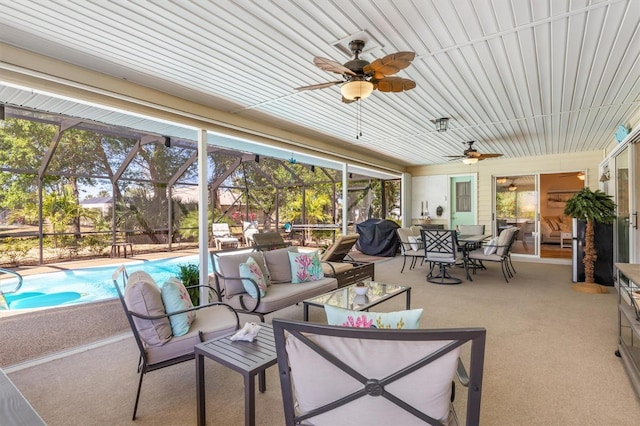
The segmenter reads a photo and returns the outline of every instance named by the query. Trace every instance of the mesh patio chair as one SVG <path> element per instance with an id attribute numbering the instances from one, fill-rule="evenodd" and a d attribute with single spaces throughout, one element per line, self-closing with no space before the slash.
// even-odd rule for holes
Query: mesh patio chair
<path id="1" fill-rule="evenodd" d="M 222 335 L 231 333 L 239 328 L 239 317 L 232 307 L 220 302 L 213 302 L 166 314 L 161 291 L 151 276 L 143 271 L 137 271 L 129 275 L 123 264 L 111 276 L 140 353 L 138 367 L 139 379 L 132 420 L 135 420 L 140 396 L 143 378 L 146 373 L 183 362 L 194 359 L 194 346 L 199 343 Z M 175 319 L 180 315 L 186 315 L 198 311 L 185 334 L 178 336 L 173 334 L 171 319 Z M 201 286 L 188 286 L 188 288 Z M 215 292 L 213 288 L 206 287 Z M 122 282 L 118 283 L 119 278 Z"/>
<path id="2" fill-rule="evenodd" d="M 484 328 L 416 330 L 350 328 L 279 319 L 274 319 L 273 323 L 286 426 L 304 424 L 325 425 L 421 425 L 426 423 L 434 425 L 458 424 L 459 420 L 453 406 L 456 372 L 461 384 L 468 387 L 466 406 L 466 425 L 479 425 L 486 332 Z M 469 375 L 460 360 L 461 347 L 470 342 Z"/>

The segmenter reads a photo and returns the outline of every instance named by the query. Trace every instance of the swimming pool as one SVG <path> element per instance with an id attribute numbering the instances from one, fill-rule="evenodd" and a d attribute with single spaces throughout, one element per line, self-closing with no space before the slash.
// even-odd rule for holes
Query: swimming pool
<path id="1" fill-rule="evenodd" d="M 19 292 L 5 295 L 10 310 L 78 304 L 116 298 L 117 294 L 111 277 L 119 264 L 108 266 L 85 268 L 27 276 L 23 277 L 23 283 Z M 162 284 L 171 276 L 177 276 L 179 271 L 179 265 L 186 264 L 199 264 L 199 255 L 191 255 L 164 259 L 126 263 L 126 268 L 129 273 L 140 270 L 144 270 L 152 276 L 158 284 Z M 0 285 L 0 290 L 6 290 L 15 286 L 15 281 L 8 280 Z"/>

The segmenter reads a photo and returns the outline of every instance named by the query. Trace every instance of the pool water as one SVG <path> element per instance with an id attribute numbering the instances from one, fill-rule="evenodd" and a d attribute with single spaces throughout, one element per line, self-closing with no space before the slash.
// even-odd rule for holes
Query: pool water
<path id="1" fill-rule="evenodd" d="M 19 292 L 5 295 L 9 310 L 20 309 L 57 306 L 91 302 L 115 298 L 117 294 L 113 284 L 112 275 L 120 264 L 107 266 L 86 268 L 27 276 L 23 277 L 23 284 Z M 129 274 L 136 271 L 142 270 L 150 274 L 160 286 L 170 277 L 179 275 L 179 265 L 188 264 L 199 264 L 198 254 L 150 261 L 144 261 L 126 264 L 126 269 Z M 4 283 L 0 286 L 0 290 L 6 289 Z"/>

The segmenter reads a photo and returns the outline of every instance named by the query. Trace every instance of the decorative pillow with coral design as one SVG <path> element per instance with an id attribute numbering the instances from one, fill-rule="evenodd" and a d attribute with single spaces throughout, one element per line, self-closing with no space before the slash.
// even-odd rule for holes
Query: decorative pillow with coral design
<path id="1" fill-rule="evenodd" d="M 188 309 L 194 307 L 187 291 L 181 280 L 171 276 L 163 285 L 161 291 L 161 295 L 166 313 L 170 313 Z M 196 315 L 195 311 L 169 316 L 171 326 L 173 336 L 181 336 L 188 333 L 190 326 L 195 319 Z"/>
<path id="2" fill-rule="evenodd" d="M 304 282 L 317 281 L 325 277 L 324 275 L 318 251 L 311 252 L 302 253 L 288 252 L 292 277 L 291 283 L 300 283 Z"/>
<path id="3" fill-rule="evenodd" d="M 246 278 L 250 278 L 257 283 L 261 297 L 265 296 L 267 287 L 267 283 L 262 270 L 256 260 L 251 257 L 249 257 L 246 262 L 239 265 L 239 272 L 241 277 Z M 253 298 L 257 298 L 258 294 L 255 286 L 251 280 L 247 279 L 243 279 L 242 282 L 247 293 Z"/>
<path id="4" fill-rule="evenodd" d="M 328 305 L 324 306 L 328 324 L 348 327 L 367 328 L 404 329 L 418 329 L 421 316 L 423 312 L 423 308 L 402 311 L 383 313 L 360 311 L 353 311 Z"/>

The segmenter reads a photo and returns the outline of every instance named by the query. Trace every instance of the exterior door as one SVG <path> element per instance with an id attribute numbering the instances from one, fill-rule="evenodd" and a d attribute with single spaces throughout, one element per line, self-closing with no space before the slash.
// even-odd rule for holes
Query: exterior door
<path id="1" fill-rule="evenodd" d="M 629 143 L 615 158 L 615 197 L 617 213 L 617 220 L 615 225 L 615 261 L 622 263 L 638 263 L 640 259 L 640 231 L 639 220 L 640 198 L 638 194 L 638 188 L 640 188 L 640 150 L 637 143 L 633 144 Z"/>
<path id="2" fill-rule="evenodd" d="M 472 225 L 477 223 L 477 213 L 476 209 L 477 203 L 477 196 L 475 176 L 471 175 L 465 176 L 450 177 L 450 209 L 451 213 L 450 217 L 451 229 L 455 229 L 459 225 Z"/>

